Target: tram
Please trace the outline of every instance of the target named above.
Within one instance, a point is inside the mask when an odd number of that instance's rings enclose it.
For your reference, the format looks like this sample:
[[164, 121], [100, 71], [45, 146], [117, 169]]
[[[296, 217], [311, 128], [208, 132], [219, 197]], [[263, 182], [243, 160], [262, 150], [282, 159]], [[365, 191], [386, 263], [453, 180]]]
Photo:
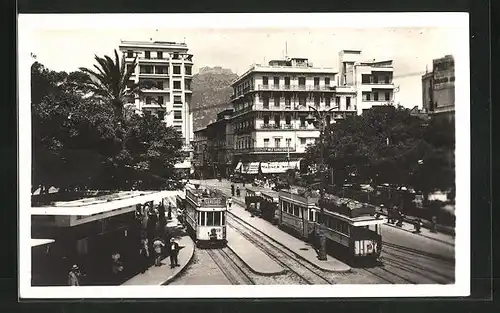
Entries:
[[262, 198], [261, 193], [264, 189], [265, 188], [257, 187], [249, 187], [246, 189], [245, 200], [245, 210], [246, 210], [255, 215], [260, 216], [261, 216], [262, 211], [261, 213]]
[[[279, 195], [279, 210], [278, 223], [279, 227], [291, 230], [293, 234], [314, 243], [322, 231], [326, 239], [328, 250], [333, 251], [346, 257], [349, 261], [368, 260], [374, 261], [379, 257], [382, 249], [381, 226], [388, 221], [379, 216], [372, 207], [366, 206], [358, 202], [329, 195], [326, 195], [324, 200], [320, 200], [318, 193], [303, 194], [295, 190], [280, 190]], [[324, 217], [321, 217], [321, 208], [323, 208]]]
[[203, 190], [196, 188], [192, 188], [188, 186], [185, 191], [185, 198], [183, 202], [181, 197], [177, 198], [184, 203], [184, 210], [183, 214], [185, 222], [197, 246], [225, 246], [227, 242], [226, 221], [226, 215], [227, 209], [226, 198], [219, 190]]
[[276, 225], [278, 222], [280, 212], [279, 207], [279, 192], [271, 190], [265, 190], [261, 192], [261, 217], [266, 220]]

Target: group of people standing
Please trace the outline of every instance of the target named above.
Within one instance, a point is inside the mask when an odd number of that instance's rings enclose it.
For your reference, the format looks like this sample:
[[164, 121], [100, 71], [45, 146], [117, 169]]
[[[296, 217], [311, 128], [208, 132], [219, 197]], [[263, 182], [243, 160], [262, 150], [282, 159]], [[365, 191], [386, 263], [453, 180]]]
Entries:
[[170, 257], [171, 267], [179, 266], [178, 265], [177, 255], [178, 257], [179, 246], [174, 237], [166, 230], [167, 221], [172, 219], [172, 206], [170, 203], [166, 209], [162, 200], [157, 206], [152, 201], [142, 206], [138, 205], [136, 212], [136, 217], [141, 228], [141, 242], [139, 251], [142, 259], [142, 272], [144, 273], [153, 262], [155, 266], [162, 266], [161, 261], [166, 251]]

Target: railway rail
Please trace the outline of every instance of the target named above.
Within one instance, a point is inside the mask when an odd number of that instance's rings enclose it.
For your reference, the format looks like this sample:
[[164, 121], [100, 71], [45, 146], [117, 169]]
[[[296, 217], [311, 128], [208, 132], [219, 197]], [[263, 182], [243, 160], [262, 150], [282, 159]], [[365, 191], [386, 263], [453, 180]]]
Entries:
[[321, 270], [317, 268], [312, 264], [306, 261], [299, 259], [292, 250], [281, 244], [274, 241], [267, 235], [233, 214], [229, 212], [228, 217], [228, 224], [244, 237], [259, 248], [279, 264], [295, 275], [301, 280], [302, 284], [334, 284], [334, 282], [323, 274]]
[[206, 249], [207, 254], [209, 255], [217, 266], [229, 281], [233, 285], [254, 285], [255, 283], [251, 277], [244, 272], [242, 268], [238, 265], [230, 255], [232, 253], [226, 248], [221, 248], [217, 249]]

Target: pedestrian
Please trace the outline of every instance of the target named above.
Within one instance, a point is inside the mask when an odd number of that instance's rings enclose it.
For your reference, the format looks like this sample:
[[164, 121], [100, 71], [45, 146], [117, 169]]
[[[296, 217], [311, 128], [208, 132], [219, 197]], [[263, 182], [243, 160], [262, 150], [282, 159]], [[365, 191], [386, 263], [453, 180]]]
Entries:
[[240, 191], [239, 187], [236, 187], [236, 196], [239, 197], [240, 197]]
[[74, 265], [73, 265], [68, 275], [68, 285], [71, 286], [80, 286], [80, 278], [82, 275], [78, 266], [76, 264]]
[[160, 238], [157, 238], [153, 243], [154, 250], [155, 254], [155, 266], [161, 266], [161, 257], [162, 247], [166, 246]]
[[231, 194], [234, 198], [235, 194], [235, 188], [234, 184], [231, 184]]
[[164, 203], [162, 199], [158, 206], [158, 211], [159, 223], [164, 225], [166, 224], [165, 209]]
[[419, 233], [421, 232], [420, 230], [422, 223], [420, 219], [421, 218], [417, 218], [414, 223], [415, 231], [415, 233]]
[[144, 239], [141, 239], [140, 253], [141, 261], [141, 266], [140, 264], [142, 271], [140, 272], [144, 273], [147, 269], [149, 266], [149, 258], [148, 239], [146, 238], [142, 238]]
[[169, 203], [168, 209], [168, 213], [167, 217], [169, 221], [170, 220], [172, 219], [172, 207], [171, 203]]
[[176, 242], [174, 238], [171, 238], [170, 241], [170, 247], [169, 251], [170, 255], [170, 264], [171, 268], [178, 266], [179, 266], [178, 259], [179, 246], [177, 242]]
[[433, 233], [436, 233], [437, 231], [437, 216], [433, 215], [435, 216], [432, 216], [432, 220], [431, 229], [430, 231]]
[[232, 199], [230, 196], [227, 200], [227, 205], [229, 208], [230, 209], [232, 205]]

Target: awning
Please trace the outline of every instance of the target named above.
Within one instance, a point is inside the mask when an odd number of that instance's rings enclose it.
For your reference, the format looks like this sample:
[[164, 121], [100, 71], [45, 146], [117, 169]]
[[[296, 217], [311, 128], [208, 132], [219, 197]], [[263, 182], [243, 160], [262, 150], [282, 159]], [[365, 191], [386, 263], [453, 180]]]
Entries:
[[301, 161], [288, 161], [284, 162], [262, 162], [260, 166], [261, 166], [261, 170], [263, 174], [270, 173], [284, 173], [289, 169], [299, 169], [299, 162]]
[[238, 163], [235, 169], [234, 170], [235, 172], [239, 171], [242, 166], [242, 162], [238, 162]]
[[246, 174], [258, 174], [260, 162], [252, 162], [250, 163], [242, 164], [241, 173]]

